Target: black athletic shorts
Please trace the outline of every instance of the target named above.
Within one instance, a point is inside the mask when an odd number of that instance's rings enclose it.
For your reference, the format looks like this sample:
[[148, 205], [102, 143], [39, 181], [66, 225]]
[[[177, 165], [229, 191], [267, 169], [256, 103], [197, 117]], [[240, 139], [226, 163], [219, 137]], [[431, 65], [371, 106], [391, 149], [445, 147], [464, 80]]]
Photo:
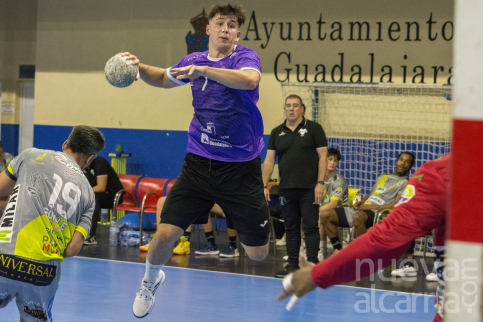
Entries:
[[201, 216], [206, 216], [216, 202], [220, 206], [230, 223], [237, 232], [241, 243], [248, 246], [261, 246], [267, 244], [270, 230], [268, 206], [264, 196], [264, 190], [261, 169], [261, 161], [260, 156], [248, 162], [226, 162], [214, 160], [189, 153], [185, 156], [185, 162], [182, 167], [180, 175], [168, 194], [161, 216], [161, 223], [171, 224], [179, 227], [184, 230]]
[[204, 215], [202, 215], [195, 220], [192, 224], [198, 225], [199, 224], [204, 225], [202, 224], [207, 224], [209, 219], [209, 212]]

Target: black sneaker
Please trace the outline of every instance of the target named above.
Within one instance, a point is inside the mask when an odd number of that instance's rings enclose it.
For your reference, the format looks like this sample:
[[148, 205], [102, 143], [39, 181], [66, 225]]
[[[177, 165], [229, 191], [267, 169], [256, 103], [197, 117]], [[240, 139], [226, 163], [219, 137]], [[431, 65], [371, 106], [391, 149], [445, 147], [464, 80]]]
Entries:
[[279, 272], [275, 275], [278, 278], [282, 278], [291, 273], [299, 269], [299, 267], [293, 266], [289, 264], [285, 266], [284, 269]]
[[86, 245], [97, 245], [97, 241], [95, 237], [96, 236], [89, 236], [84, 242], [83, 244]]

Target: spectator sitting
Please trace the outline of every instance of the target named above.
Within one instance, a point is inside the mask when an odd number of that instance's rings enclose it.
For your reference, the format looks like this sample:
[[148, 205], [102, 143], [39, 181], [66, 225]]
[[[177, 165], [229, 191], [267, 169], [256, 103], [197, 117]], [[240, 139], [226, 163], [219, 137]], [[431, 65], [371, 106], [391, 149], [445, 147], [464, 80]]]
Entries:
[[13, 160], [14, 156], [11, 154], [3, 151], [3, 147], [1, 141], [0, 142], [0, 172], [2, 172], [6, 170], [10, 162]]
[[391, 209], [396, 205], [405, 189], [408, 179], [407, 177], [415, 161], [414, 155], [409, 152], [402, 152], [397, 159], [395, 168], [393, 174], [382, 175], [378, 178], [374, 187], [369, 194], [354, 204], [354, 207], [344, 207], [325, 210], [320, 213], [320, 221], [324, 227], [325, 232], [329, 238], [334, 248], [334, 252], [340, 250], [342, 246], [338, 237], [338, 231], [337, 226], [342, 227], [354, 227], [354, 232], [355, 238], [363, 234], [373, 225], [375, 210]]
[[[336, 169], [341, 159], [341, 155], [340, 151], [334, 148], [328, 148], [327, 155], [328, 164], [324, 182], [325, 196], [323, 204], [319, 209], [319, 214], [326, 210], [333, 209], [337, 207], [349, 207], [348, 198], [348, 185], [344, 176], [339, 173]], [[323, 249], [326, 248], [326, 235], [322, 224], [319, 219], [320, 247], [318, 257], [319, 261], [323, 260]]]
[[[183, 255], [190, 254], [190, 238], [193, 224], [201, 224], [205, 234], [206, 240], [206, 244], [202, 249], [195, 252], [196, 254], [203, 255], [219, 255], [221, 257], [238, 257], [239, 253], [237, 249], [237, 244], [236, 240], [237, 234], [228, 218], [227, 219], [227, 226], [229, 242], [224, 251], [220, 253], [215, 241], [213, 233], [213, 226], [210, 217], [220, 216], [220, 215], [224, 216], [224, 213], [218, 204], [214, 204], [209, 213], [205, 216], [199, 218], [191, 225], [186, 229], [177, 246], [173, 251], [174, 254]], [[158, 199], [156, 217], [157, 224], [159, 224], [162, 209], [166, 200], [166, 197], [162, 197]], [[148, 251], [149, 244], [138, 247], [143, 251]]]
[[[95, 194], [95, 208], [92, 220], [92, 225], [89, 237], [84, 242], [85, 245], [93, 245], [97, 244], [96, 235], [97, 223], [100, 217], [101, 208], [112, 208], [113, 206], [115, 196], [119, 190], [123, 189], [123, 187], [116, 172], [105, 158], [99, 156], [92, 161], [92, 163], [83, 171], [90, 184]], [[122, 198], [119, 202], [122, 203]]]

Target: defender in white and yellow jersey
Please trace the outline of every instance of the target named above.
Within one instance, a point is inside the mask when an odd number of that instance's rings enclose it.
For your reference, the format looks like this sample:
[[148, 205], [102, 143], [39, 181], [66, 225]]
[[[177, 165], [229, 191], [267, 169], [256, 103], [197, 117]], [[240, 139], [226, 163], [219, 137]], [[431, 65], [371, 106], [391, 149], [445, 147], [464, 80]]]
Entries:
[[6, 170], [0, 174], [0, 199], [10, 195], [10, 199], [0, 220], [0, 308], [4, 307], [15, 298], [20, 314], [20, 321], [52, 321], [51, 309], [60, 278], [60, 263], [66, 257], [76, 256], [90, 230], [95, 203], [94, 193], [82, 171], [97, 155], [105, 145], [104, 137], [96, 128], [85, 126], [76, 126], [64, 144], [61, 152], [31, 148], [25, 150], [11, 162]]

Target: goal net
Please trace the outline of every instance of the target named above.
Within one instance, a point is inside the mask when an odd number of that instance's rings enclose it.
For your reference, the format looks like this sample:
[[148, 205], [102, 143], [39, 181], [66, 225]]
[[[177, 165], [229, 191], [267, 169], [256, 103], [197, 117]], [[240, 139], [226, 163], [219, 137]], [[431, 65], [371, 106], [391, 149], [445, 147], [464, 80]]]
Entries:
[[375, 183], [377, 177], [383, 174], [393, 173], [397, 156], [404, 151], [410, 151], [416, 156], [416, 162], [410, 174], [425, 162], [442, 156], [450, 152], [452, 113], [452, 103], [444, 96], [451, 91], [451, 86], [415, 84], [365, 84], [331, 83], [284, 83], [282, 86], [284, 97], [293, 94], [299, 95], [306, 107], [305, 117], [321, 124], [327, 136], [329, 147], [338, 149], [343, 156], [339, 164], [339, 170], [354, 188], [360, 188], [362, 193], [367, 194]]

